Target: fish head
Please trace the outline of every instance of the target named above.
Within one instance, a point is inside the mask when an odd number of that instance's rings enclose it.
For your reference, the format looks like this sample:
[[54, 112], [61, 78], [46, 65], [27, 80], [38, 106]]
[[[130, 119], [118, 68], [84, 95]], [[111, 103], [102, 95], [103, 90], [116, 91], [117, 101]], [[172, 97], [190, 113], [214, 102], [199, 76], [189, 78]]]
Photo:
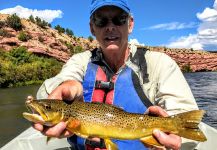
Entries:
[[24, 118], [25, 118], [30, 121], [35, 123], [39, 123], [48, 126], [52, 126], [58, 123], [64, 119], [64, 116], [61, 108], [62, 108], [61, 104], [62, 105], [61, 101], [55, 100], [44, 99], [42, 100], [34, 100], [33, 97], [27, 97], [26, 103], [27, 109], [28, 109], [32, 112], [31, 113], [25, 112], [23, 114]]

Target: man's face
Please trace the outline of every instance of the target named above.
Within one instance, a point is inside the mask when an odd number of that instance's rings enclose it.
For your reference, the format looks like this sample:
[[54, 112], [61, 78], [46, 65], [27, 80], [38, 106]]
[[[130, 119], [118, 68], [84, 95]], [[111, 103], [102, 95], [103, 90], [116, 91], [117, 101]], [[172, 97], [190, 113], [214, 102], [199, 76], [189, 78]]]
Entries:
[[131, 33], [133, 26], [133, 19], [128, 16], [125, 12], [117, 7], [109, 6], [107, 7], [103, 7], [97, 10], [94, 14], [91, 20], [90, 24], [90, 28], [92, 33], [96, 38], [100, 45], [103, 50], [119, 50], [125, 48], [128, 44], [128, 34]]

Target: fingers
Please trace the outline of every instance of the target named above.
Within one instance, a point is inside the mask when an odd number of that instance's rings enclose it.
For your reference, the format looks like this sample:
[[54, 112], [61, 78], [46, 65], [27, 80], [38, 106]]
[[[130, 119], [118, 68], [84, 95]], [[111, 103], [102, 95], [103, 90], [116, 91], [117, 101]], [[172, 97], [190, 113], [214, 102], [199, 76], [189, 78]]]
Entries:
[[52, 127], [43, 128], [45, 129], [41, 132], [45, 135], [51, 137], [59, 137], [64, 130], [65, 130], [66, 126], [67, 125], [63, 122], [61, 122], [56, 125]]
[[32, 124], [33, 128], [41, 132], [43, 131], [43, 125], [39, 124], [40, 123], [36, 123]]
[[96, 137], [92, 138], [88, 138], [88, 140], [98, 142], [100, 142], [100, 138], [94, 138]]
[[34, 128], [39, 131], [44, 135], [49, 137], [53, 137], [60, 138], [69, 137], [73, 135], [73, 133], [69, 132], [71, 131], [66, 130], [66, 124], [65, 122], [61, 122], [56, 125], [52, 127], [46, 127], [40, 124], [33, 124], [33, 128]]
[[165, 146], [167, 148], [175, 150], [179, 150], [181, 147], [181, 137], [178, 136], [173, 134], [165, 134], [165, 133], [158, 130], [154, 130], [153, 133], [153, 134], [161, 144]]
[[64, 82], [56, 88], [49, 94], [48, 99], [52, 99], [67, 100], [73, 100], [73, 99], [78, 97], [82, 97], [83, 91], [81, 83], [77, 81], [71, 80], [69, 80]]
[[[158, 130], [154, 130], [153, 133], [153, 134], [159, 142], [160, 143], [166, 147], [167, 148], [175, 150], [179, 150], [181, 146], [181, 137], [178, 136], [173, 134], [167, 134]], [[158, 106], [150, 106], [148, 109], [147, 113], [150, 114], [164, 117], [168, 117], [168, 115], [166, 111], [160, 107]], [[160, 150], [162, 148], [153, 148], [156, 150]]]
[[167, 112], [165, 110], [158, 106], [150, 106], [147, 110], [147, 112], [145, 113], [159, 116], [166, 117], [168, 116]]

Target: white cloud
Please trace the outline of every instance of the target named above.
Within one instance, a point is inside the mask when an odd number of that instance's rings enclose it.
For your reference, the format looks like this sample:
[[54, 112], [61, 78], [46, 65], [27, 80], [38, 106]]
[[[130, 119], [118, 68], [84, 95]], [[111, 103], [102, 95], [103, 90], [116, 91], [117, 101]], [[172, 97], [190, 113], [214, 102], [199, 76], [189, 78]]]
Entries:
[[17, 5], [19, 6], [17, 6], [13, 8], [9, 8], [1, 10], [0, 9], [0, 13], [7, 14], [12, 14], [16, 13], [19, 17], [28, 19], [30, 15], [34, 15], [32, 16], [35, 17], [37, 16], [42, 19], [50, 23], [56, 18], [62, 18], [62, 14], [63, 14], [61, 10], [51, 10], [45, 9], [47, 10], [41, 10], [25, 8], [21, 6]]
[[172, 22], [170, 23], [158, 24], [144, 29], [146, 30], [153, 29], [168, 30], [177, 30], [189, 28], [193, 28], [197, 27], [197, 23], [193, 22], [187, 23]]
[[190, 34], [187, 36], [181, 37], [177, 39], [172, 41], [172, 42], [166, 45], [169, 47], [185, 48], [204, 49], [213, 50], [217, 50], [217, 0], [215, 0], [213, 7], [214, 8], [205, 8], [203, 12], [199, 13], [196, 14], [198, 19], [201, 21], [197, 30], [197, 33], [195, 34]]
[[190, 34], [189, 36], [184, 36], [179, 38], [174, 41], [176, 42], [172, 42], [166, 46], [169, 46], [167, 47], [180, 48], [189, 48], [198, 49], [202, 49], [203, 47], [199, 41], [198, 37], [196, 36], [198, 35], [194, 35]]
[[140, 42], [136, 39], [130, 39], [129, 43], [131, 44], [140, 45], [145, 45], [142, 43], [138, 43]]

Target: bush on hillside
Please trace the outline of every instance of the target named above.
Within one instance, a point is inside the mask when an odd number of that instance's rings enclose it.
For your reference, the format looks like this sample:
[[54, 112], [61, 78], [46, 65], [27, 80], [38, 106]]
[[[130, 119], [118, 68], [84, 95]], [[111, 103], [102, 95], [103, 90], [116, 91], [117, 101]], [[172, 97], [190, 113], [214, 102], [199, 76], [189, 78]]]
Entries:
[[37, 16], [35, 19], [35, 23], [40, 27], [42, 28], [46, 28], [48, 25], [50, 28], [51, 25], [47, 22], [44, 20], [43, 20]]
[[44, 42], [44, 38], [41, 36], [39, 36], [38, 39], [42, 44]]
[[41, 56], [40, 57], [32, 53], [29, 53], [25, 47], [19, 47], [7, 52], [5, 51], [0, 49], [0, 88], [5, 87], [20, 86], [34, 84], [40, 84], [46, 79], [54, 76], [59, 72], [61, 68], [63, 63], [60, 62], [53, 58], [49, 58]]
[[6, 24], [10, 27], [17, 31], [22, 29], [22, 26], [21, 19], [15, 14], [12, 15], [7, 17]]
[[185, 64], [187, 65], [185, 65], [180, 69], [184, 72], [192, 72], [192, 70], [190, 64]]
[[31, 16], [30, 14], [29, 19], [32, 23], [35, 23], [35, 20], [32, 14]]
[[5, 26], [5, 22], [4, 21], [0, 21], [0, 28], [4, 27]]
[[59, 25], [58, 25], [54, 27], [59, 33], [64, 33], [65, 31], [66, 30]]
[[73, 31], [67, 28], [66, 27], [66, 31], [65, 31], [67, 35], [71, 37], [75, 35], [74, 34]]
[[75, 46], [73, 50], [73, 52], [74, 54], [79, 53], [83, 51], [83, 48], [80, 46]]
[[25, 42], [29, 40], [30, 38], [31, 40], [31, 36], [26, 33], [23, 31], [21, 31], [18, 36], [18, 39], [21, 41]]
[[94, 39], [92, 36], [89, 36], [88, 39], [91, 43]]
[[14, 36], [14, 35], [10, 33], [6, 30], [2, 29], [0, 29], [0, 36], [7, 37], [9, 38]]

